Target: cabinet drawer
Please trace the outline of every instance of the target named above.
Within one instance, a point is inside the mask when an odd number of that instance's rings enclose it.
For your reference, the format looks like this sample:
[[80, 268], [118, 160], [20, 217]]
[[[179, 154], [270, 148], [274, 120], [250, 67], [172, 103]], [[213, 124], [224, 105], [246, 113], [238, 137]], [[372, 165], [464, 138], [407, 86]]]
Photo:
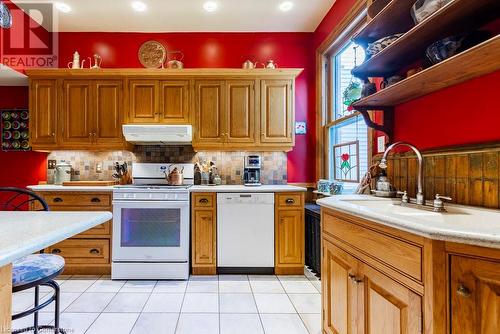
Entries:
[[[75, 236], [76, 238], [87, 235], [96, 235], [103, 236], [110, 235], [111, 231], [111, 219], [110, 221], [99, 225], [94, 227]], [[112, 207], [90, 207], [68, 206], [63, 206], [53, 205], [50, 207], [51, 211], [103, 211], [101, 210], [108, 211], [112, 211]]]
[[293, 207], [295, 208], [303, 206], [302, 199], [303, 197], [301, 193], [280, 193], [276, 194], [276, 201], [279, 207]]
[[110, 260], [110, 250], [109, 239], [67, 239], [48, 248], [47, 253], [57, 254], [65, 258], [66, 263], [71, 264], [81, 263], [96, 264], [107, 264]]
[[55, 194], [44, 194], [43, 196], [50, 208], [54, 205], [61, 206], [97, 206], [102, 207], [111, 205], [111, 194], [94, 194], [90, 193], [68, 194], [57, 193]]
[[194, 193], [192, 198], [194, 207], [200, 207], [204, 208], [209, 207], [214, 207], [215, 205], [215, 194], [210, 194], [202, 193], [196, 194], [198, 193]]
[[378, 261], [399, 271], [403, 274], [408, 275], [420, 282], [422, 281], [422, 248], [391, 236], [370, 229], [360, 225], [343, 220], [328, 214], [323, 214], [323, 232], [328, 234], [355, 248], [360, 252], [369, 257], [374, 258]]

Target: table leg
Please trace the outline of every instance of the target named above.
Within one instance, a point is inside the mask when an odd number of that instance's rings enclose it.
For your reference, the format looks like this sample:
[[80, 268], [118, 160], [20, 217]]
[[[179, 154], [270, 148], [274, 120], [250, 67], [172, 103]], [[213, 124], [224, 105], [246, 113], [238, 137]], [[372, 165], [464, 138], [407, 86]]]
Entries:
[[0, 333], [11, 333], [12, 302], [12, 265], [8, 264], [0, 268]]

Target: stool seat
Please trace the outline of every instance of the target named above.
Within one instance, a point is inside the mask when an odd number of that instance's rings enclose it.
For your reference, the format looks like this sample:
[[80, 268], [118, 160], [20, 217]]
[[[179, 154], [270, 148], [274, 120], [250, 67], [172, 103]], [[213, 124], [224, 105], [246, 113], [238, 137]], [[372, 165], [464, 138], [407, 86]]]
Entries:
[[58, 273], [64, 268], [65, 264], [64, 258], [60, 256], [51, 254], [35, 254], [31, 255], [28, 255], [13, 262], [12, 271], [12, 283], [13, 287], [22, 286], [52, 277]]

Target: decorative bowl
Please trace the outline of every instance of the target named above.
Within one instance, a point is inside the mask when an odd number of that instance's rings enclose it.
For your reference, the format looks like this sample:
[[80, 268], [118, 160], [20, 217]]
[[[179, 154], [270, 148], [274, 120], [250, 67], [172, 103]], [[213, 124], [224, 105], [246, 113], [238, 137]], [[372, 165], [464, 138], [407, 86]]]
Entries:
[[393, 43], [400, 37], [404, 34], [400, 33], [384, 37], [372, 43], [369, 43], [365, 51], [367, 55], [371, 57], [375, 55]]
[[330, 188], [329, 190], [330, 194], [334, 195], [338, 195], [342, 194], [343, 188], [343, 183], [335, 181], [334, 181], [330, 184]]
[[414, 4], [411, 9], [411, 15], [415, 23], [418, 24], [437, 11], [452, 0], [417, 0]]

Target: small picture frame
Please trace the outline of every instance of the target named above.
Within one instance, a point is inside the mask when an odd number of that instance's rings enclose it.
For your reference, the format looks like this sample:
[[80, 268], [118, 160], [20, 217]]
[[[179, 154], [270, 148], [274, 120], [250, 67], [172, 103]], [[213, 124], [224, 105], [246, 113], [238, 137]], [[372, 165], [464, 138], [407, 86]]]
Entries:
[[296, 123], [295, 121], [295, 134], [300, 135], [304, 135], [307, 133], [307, 129], [306, 122], [301, 121], [297, 121]]

